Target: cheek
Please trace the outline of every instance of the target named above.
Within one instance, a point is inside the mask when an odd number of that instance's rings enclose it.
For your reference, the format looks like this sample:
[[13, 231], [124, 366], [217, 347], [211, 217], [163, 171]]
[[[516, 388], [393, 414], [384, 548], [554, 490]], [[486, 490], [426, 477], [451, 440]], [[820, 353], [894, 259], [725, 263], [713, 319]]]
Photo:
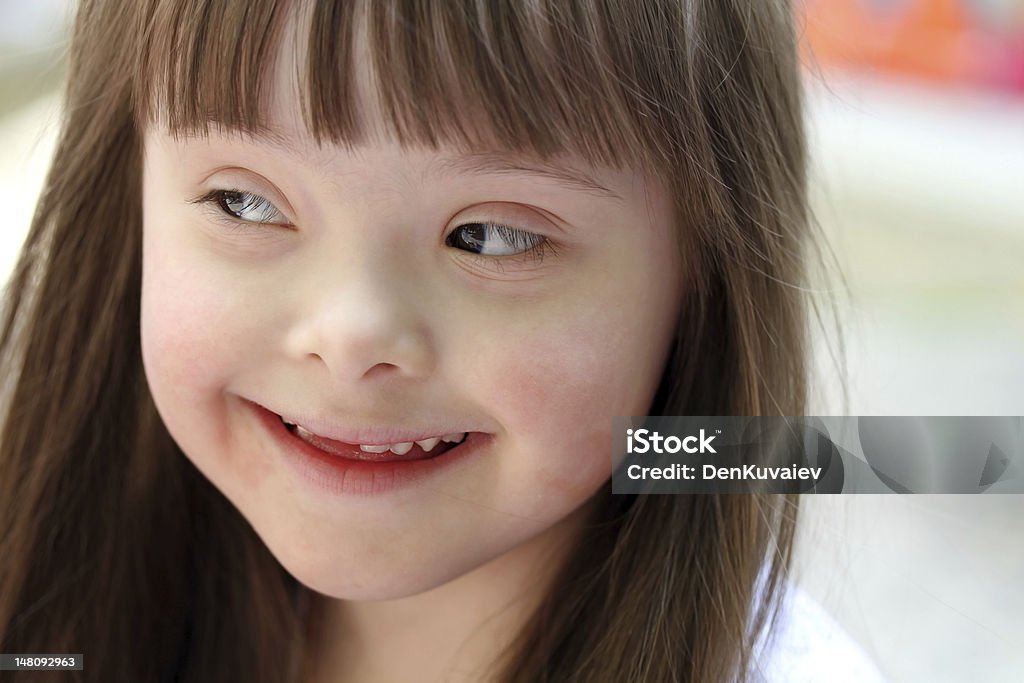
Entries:
[[231, 274], [204, 261], [202, 251], [187, 250], [181, 240], [171, 239], [173, 225], [148, 224], [144, 236], [140, 326], [143, 362], [150, 393], [166, 427], [185, 455], [232, 500], [239, 501], [240, 491], [257, 491], [269, 471], [265, 461], [251, 456], [253, 452], [244, 441], [239, 441], [225, 393], [260, 349], [250, 340], [266, 338], [258, 332], [265, 324], [252, 308], [253, 296], [231, 282]]
[[193, 394], [196, 390], [216, 383], [219, 373], [220, 358], [217, 350], [221, 344], [213, 332], [223, 333], [223, 307], [210, 297], [199, 278], [191, 277], [162, 258], [145, 259], [142, 292], [141, 325], [142, 352], [148, 378], [155, 391], [159, 389], [172, 393]]
[[592, 302], [587, 306], [576, 306], [576, 318], [563, 314], [553, 317], [549, 323], [526, 330], [506, 330], [498, 339], [515, 339], [514, 344], [499, 344], [483, 356], [494, 360], [477, 375], [494, 411], [514, 444], [517, 459], [505, 466], [517, 469], [507, 480], [528, 483], [527, 494], [554, 496], [581, 502], [611, 475], [612, 416], [645, 414], [660, 376], [667, 328], [637, 325], [645, 321], [634, 308], [616, 307], [596, 310]]
[[[265, 339], [264, 311], [252, 304], [267, 299], [244, 285], [245, 280], [234, 270], [216, 262], [215, 257], [194, 244], [195, 239], [185, 220], [148, 222], [144, 230], [141, 326], [144, 363], [151, 380], [166, 383], [168, 390], [192, 393], [215, 391], [256, 349], [254, 340]], [[194, 395], [189, 400], [202, 398]]]
[[244, 338], [253, 339], [253, 317], [238, 314], [245, 311], [244, 293], [232, 286], [218, 270], [203, 262], [203, 253], [189, 248], [180, 225], [155, 222], [146, 223], [144, 230], [140, 326], [143, 362], [151, 394], [167, 428], [187, 453], [204, 452], [203, 444], [227, 442], [227, 423], [225, 419], [224, 391], [250, 352], [243, 343]]
[[216, 375], [216, 363], [207, 340], [200, 331], [211, 328], [200, 323], [203, 317], [208, 318], [203, 298], [197, 295], [195, 280], [178, 277], [179, 271], [161, 252], [147, 245], [144, 249], [140, 326], [143, 363], [148, 384], [155, 404], [167, 429], [184, 452], [190, 455], [197, 465], [202, 465], [202, 459], [197, 462], [194, 454], [207, 451], [201, 446], [206, 442], [204, 417], [210, 410], [208, 397]]

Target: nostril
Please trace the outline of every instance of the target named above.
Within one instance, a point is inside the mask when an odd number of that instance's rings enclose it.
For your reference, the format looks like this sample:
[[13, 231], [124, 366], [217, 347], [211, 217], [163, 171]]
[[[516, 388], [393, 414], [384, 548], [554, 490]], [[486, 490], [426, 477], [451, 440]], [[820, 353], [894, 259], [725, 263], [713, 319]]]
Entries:
[[380, 362], [371, 367], [364, 373], [363, 377], [370, 377], [383, 374], [386, 375], [401, 369], [398, 366], [392, 363], [384, 362]]

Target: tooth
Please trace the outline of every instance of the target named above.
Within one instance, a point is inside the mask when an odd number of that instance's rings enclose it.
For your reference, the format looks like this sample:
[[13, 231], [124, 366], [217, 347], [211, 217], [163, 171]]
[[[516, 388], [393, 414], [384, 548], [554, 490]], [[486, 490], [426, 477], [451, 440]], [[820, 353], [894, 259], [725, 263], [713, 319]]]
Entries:
[[426, 452], [430, 451], [441, 441], [440, 436], [431, 438], [415, 442]]
[[413, 442], [401, 442], [390, 446], [390, 450], [394, 453], [398, 455], [403, 455], [409, 452], [413, 446]]
[[360, 445], [360, 449], [365, 452], [374, 453], [382, 453], [389, 450], [389, 445], [381, 445], [377, 446], [371, 445]]
[[449, 434], [442, 437], [443, 441], [451, 443], [456, 443], [462, 440], [464, 433], [452, 433], [454, 434]]
[[295, 428], [296, 433], [300, 438], [307, 439], [311, 437], [312, 433], [305, 429], [300, 425], [296, 425]]

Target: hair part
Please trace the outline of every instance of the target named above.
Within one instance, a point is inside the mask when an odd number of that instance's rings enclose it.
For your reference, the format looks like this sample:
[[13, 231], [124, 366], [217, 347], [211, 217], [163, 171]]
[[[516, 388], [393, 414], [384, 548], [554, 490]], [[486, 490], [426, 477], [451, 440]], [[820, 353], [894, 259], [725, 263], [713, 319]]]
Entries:
[[[184, 457], [159, 419], [145, 383], [139, 340], [142, 131], [157, 123], [180, 135], [207, 134], [212, 127], [245, 134], [268, 133], [268, 75], [291, 28], [303, 48], [297, 80], [305, 125], [316, 141], [356, 147], [373, 132], [355, 104], [365, 97], [355, 45], [364, 38], [382, 127], [401, 144], [529, 154], [544, 159], [570, 153], [594, 164], [643, 168], [663, 179], [674, 198], [681, 254], [687, 273], [677, 334], [650, 414], [691, 415], [803, 415], [806, 396], [806, 275], [813, 256], [805, 183], [806, 161], [795, 39], [788, 2], [725, 0], [528, 0], [524, 2], [249, 2], [226, 0], [83, 0], [75, 22], [60, 143], [24, 249], [7, 290], [0, 330], [0, 377], [7, 378], [0, 446], [0, 651], [83, 651], [90, 665], [73, 680], [297, 681], [306, 647], [305, 589], [279, 565], [243, 518]], [[751, 673], [755, 639], [772, 617], [790, 559], [797, 508], [796, 496], [614, 496], [605, 487], [597, 511], [532, 621], [498, 662], [498, 681], [720, 681]]]

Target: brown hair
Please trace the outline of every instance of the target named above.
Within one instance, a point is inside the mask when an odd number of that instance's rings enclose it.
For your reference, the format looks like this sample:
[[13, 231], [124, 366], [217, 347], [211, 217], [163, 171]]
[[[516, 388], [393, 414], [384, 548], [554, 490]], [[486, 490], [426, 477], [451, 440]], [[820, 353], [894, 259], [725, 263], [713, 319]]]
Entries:
[[[281, 3], [234, 0], [83, 0], [74, 25], [63, 122], [58, 147], [27, 241], [7, 290], [0, 339], [5, 412], [0, 441], [0, 652], [83, 652], [87, 664], [74, 680], [295, 681], [306, 647], [303, 604], [311, 594], [280, 566], [241, 516], [179, 451], [155, 411], [142, 368], [139, 335], [141, 263], [141, 131], [157, 118], [175, 131], [202, 131], [212, 124], [247, 133], [261, 129], [264, 75], [291, 11]], [[806, 279], [812, 234], [806, 205], [804, 136], [793, 20], [787, 2], [728, 0], [527, 0], [520, 2], [387, 2], [314, 2], [302, 81], [306, 125], [321, 140], [358, 145], [367, 126], [346, 103], [355, 100], [351, 44], [362, 6], [384, 122], [401, 143], [512, 150], [541, 157], [570, 151], [594, 163], [643, 166], [664, 179], [673, 193], [688, 273], [678, 333], [650, 413], [685, 415], [803, 415], [806, 397]], [[751, 674], [753, 639], [772, 615], [790, 558], [797, 507], [796, 496], [614, 496], [604, 488], [600, 505], [537, 613], [499, 663], [501, 681], [727, 681]]]

